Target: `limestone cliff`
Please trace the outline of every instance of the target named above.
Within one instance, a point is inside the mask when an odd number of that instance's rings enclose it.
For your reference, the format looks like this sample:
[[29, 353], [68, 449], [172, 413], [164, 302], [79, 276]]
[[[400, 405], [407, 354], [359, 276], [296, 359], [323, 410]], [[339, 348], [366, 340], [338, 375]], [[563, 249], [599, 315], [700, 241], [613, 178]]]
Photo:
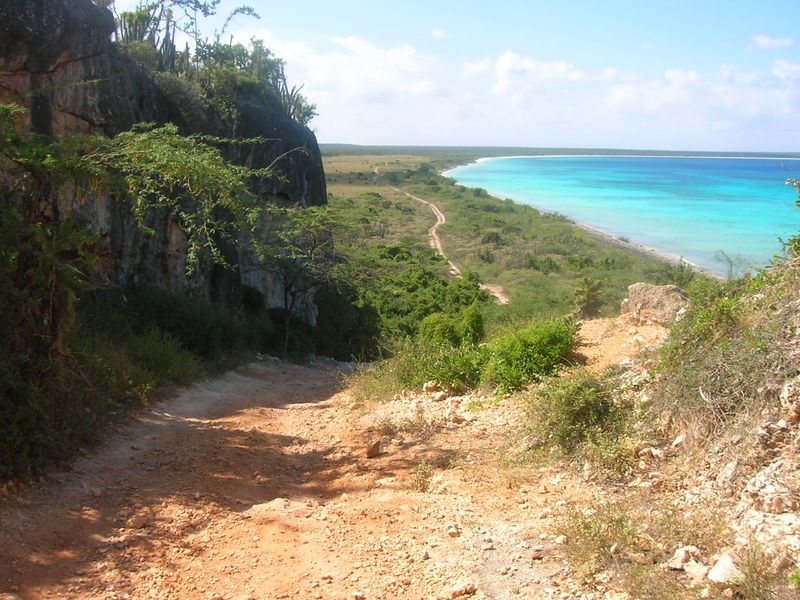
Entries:
[[[138, 122], [175, 123], [185, 133], [204, 133], [222, 136], [230, 135], [229, 129], [210, 105], [187, 107], [167, 86], [169, 79], [153, 73], [120, 54], [111, 42], [114, 23], [111, 13], [94, 5], [90, 0], [3, 0], [0, 4], [0, 102], [15, 102], [27, 108], [28, 127], [42, 134], [58, 137], [72, 133], [117, 134]], [[109, 248], [104, 276], [111, 282], [125, 286], [147, 283], [173, 288], [190, 288], [222, 301], [236, 297], [240, 275], [207, 264], [190, 280], [185, 277], [185, 239], [179, 226], [167, 215], [154, 215], [150, 224], [156, 233], [149, 235], [137, 228], [124, 201], [99, 196], [78, 204], [72, 198], [59, 198], [56, 219], [71, 215], [80, 222], [91, 225], [103, 235]], [[253, 181], [253, 191], [268, 200], [306, 206], [322, 204], [327, 200], [322, 161], [314, 134], [259, 98], [242, 94], [238, 101], [239, 122], [237, 134], [243, 137], [263, 137], [272, 140], [227, 158], [254, 168], [264, 167], [288, 152], [273, 168], [280, 177]], [[236, 250], [231, 247], [228, 259], [236, 265], [240, 262]], [[274, 285], [269, 276], [260, 277], [262, 288]], [[266, 297], [276, 296], [275, 290], [262, 289]]]

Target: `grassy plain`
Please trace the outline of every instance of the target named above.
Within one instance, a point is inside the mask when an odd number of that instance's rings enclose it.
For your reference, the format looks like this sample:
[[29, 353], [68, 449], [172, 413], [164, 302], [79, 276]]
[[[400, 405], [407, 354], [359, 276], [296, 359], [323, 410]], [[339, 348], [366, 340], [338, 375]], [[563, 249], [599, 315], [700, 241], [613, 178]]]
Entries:
[[[330, 204], [333, 209], [371, 226], [371, 233], [359, 242], [362, 247], [384, 244], [427, 244], [428, 230], [436, 220], [430, 208], [397, 191], [407, 191], [437, 205], [448, 220], [438, 231], [446, 254], [464, 273], [476, 272], [484, 283], [500, 285], [511, 300], [507, 305], [492, 305], [487, 316], [490, 330], [512, 326], [522, 322], [563, 316], [575, 308], [575, 291], [585, 277], [602, 282], [602, 300], [599, 313], [603, 316], [615, 315], [629, 285], [638, 281], [685, 284], [696, 275], [685, 268], [641, 256], [581, 229], [562, 216], [543, 213], [531, 207], [492, 197], [483, 190], [463, 187], [438, 174], [443, 168], [478, 157], [467, 153], [426, 155], [382, 154], [336, 154], [324, 156]], [[347, 253], [357, 251], [349, 240], [343, 240]]]

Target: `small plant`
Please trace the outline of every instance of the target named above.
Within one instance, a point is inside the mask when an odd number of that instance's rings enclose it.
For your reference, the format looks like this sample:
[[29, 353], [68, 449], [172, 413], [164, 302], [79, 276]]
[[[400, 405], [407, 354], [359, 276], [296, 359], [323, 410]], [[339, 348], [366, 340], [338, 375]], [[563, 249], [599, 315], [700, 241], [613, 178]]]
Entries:
[[388, 359], [374, 363], [368, 367], [357, 371], [346, 378], [346, 385], [350, 390], [352, 402], [355, 407], [369, 406], [375, 403], [389, 401], [393, 396], [401, 391], [404, 386], [400, 384], [396, 370], [397, 363], [396, 359]]
[[439, 455], [438, 455], [431, 461], [431, 465], [435, 468], [441, 470], [448, 470], [456, 468], [462, 458], [456, 453], [444, 453]]
[[566, 320], [547, 322], [520, 330], [495, 339], [489, 346], [489, 357], [482, 374], [482, 383], [496, 387], [500, 393], [515, 391], [554, 372], [569, 361], [577, 341], [577, 327], [574, 322]]
[[583, 318], [590, 318], [596, 316], [604, 302], [603, 295], [603, 282], [585, 276], [579, 283], [575, 290], [575, 302], [579, 316]]
[[779, 598], [778, 587], [785, 585], [772, 566], [770, 558], [760, 544], [754, 543], [748, 547], [743, 561], [740, 566], [743, 576], [737, 587], [738, 596], [744, 600], [773, 600]]
[[399, 426], [394, 421], [388, 417], [383, 417], [377, 421], [374, 427], [376, 432], [385, 437], [395, 437], [400, 430]]
[[633, 548], [636, 540], [636, 528], [631, 520], [629, 507], [621, 503], [614, 503], [580, 511], [574, 508], [568, 511], [557, 525], [557, 532], [566, 537], [565, 551], [575, 566], [585, 573], [590, 574], [610, 566], [619, 556]]
[[433, 470], [430, 464], [426, 461], [422, 461], [413, 468], [411, 472], [411, 481], [414, 488], [418, 491], [424, 493], [429, 491], [431, 481], [433, 474]]
[[[634, 444], [632, 439], [618, 436], [616, 431], [600, 431], [591, 436], [581, 449], [580, 455], [587, 460], [604, 474], [610, 477], [624, 477], [631, 474], [636, 466], [636, 458], [634, 452]], [[613, 426], [612, 430], [617, 428]]]
[[496, 255], [492, 251], [487, 248], [481, 248], [477, 253], [478, 258], [484, 263], [489, 264], [493, 264], [496, 260]]
[[411, 417], [404, 418], [398, 425], [398, 430], [408, 434], [420, 440], [428, 439], [439, 430], [441, 423], [434, 419], [427, 418], [422, 408], [418, 407], [417, 412]]
[[178, 384], [186, 384], [198, 378], [201, 372], [201, 367], [197, 358], [185, 350], [181, 346], [174, 338], [154, 327], [144, 334], [135, 336], [130, 341], [128, 345], [131, 356], [138, 364], [142, 366], [156, 378], [164, 382]]
[[582, 443], [589, 442], [595, 443], [595, 451], [603, 452], [602, 434], [618, 429], [621, 421], [617, 405], [614, 400], [610, 384], [584, 370], [580, 370], [573, 375], [551, 379], [532, 396], [529, 408], [529, 418], [533, 428], [539, 432], [542, 445], [557, 448], [566, 453], [574, 452]]

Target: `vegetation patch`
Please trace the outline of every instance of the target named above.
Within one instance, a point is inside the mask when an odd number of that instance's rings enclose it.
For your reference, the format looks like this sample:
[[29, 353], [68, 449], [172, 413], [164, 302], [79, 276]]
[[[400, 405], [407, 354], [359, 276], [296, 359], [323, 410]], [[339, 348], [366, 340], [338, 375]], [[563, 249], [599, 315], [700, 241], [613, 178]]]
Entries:
[[494, 387], [501, 393], [510, 392], [520, 389], [526, 385], [552, 374], [570, 361], [577, 342], [577, 323], [567, 320], [558, 320], [530, 326], [495, 339], [488, 345], [488, 359], [481, 375], [481, 382], [485, 385]]
[[684, 318], [673, 327], [669, 343], [662, 349], [657, 371], [659, 375], [652, 402], [654, 421], [669, 425], [671, 429], [691, 432], [696, 439], [719, 434], [726, 428], [761, 411], [764, 407], [777, 405], [777, 386], [795, 371], [787, 357], [787, 345], [791, 343], [793, 311], [790, 307], [797, 298], [797, 291], [791, 282], [795, 276], [794, 259], [754, 278], [725, 282], [699, 282], [689, 288], [691, 299], [690, 309]]

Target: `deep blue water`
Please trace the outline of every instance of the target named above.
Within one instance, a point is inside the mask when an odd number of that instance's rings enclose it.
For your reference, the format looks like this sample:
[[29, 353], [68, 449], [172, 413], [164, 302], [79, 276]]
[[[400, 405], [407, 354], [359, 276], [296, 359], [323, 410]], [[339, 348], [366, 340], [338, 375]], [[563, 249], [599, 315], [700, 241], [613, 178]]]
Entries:
[[772, 257], [781, 251], [781, 240], [800, 233], [800, 210], [795, 205], [796, 193], [793, 187], [785, 185], [786, 178], [800, 178], [800, 160], [666, 157], [549, 156], [487, 159], [451, 170], [447, 174], [463, 185], [483, 188], [496, 196], [564, 215], [575, 221], [678, 257], [724, 275], [729, 267], [720, 252], [734, 260], [738, 271], [767, 265]]

